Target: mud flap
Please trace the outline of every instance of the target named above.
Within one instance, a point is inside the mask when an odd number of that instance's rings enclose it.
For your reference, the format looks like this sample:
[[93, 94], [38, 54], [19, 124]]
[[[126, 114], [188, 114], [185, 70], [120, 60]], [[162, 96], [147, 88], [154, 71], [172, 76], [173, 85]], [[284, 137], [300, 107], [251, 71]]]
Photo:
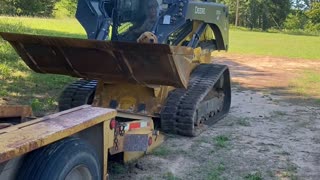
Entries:
[[149, 144], [148, 146], [149, 135], [147, 134], [126, 134], [124, 138], [124, 151], [127, 152], [138, 152], [136, 151], [146, 152], [148, 148]]

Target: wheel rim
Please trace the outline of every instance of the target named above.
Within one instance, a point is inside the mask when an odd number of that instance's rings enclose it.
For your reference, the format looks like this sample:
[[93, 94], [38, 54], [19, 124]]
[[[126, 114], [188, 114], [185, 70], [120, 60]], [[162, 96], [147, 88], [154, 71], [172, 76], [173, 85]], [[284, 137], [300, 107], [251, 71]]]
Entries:
[[65, 179], [66, 180], [91, 180], [93, 179], [89, 169], [85, 166], [84, 165], [81, 165], [74, 167], [67, 175]]

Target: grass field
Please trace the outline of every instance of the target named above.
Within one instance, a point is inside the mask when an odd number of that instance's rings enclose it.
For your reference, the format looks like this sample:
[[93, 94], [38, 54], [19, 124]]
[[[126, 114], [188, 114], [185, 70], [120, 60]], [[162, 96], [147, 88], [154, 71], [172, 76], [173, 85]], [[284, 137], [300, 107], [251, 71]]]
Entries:
[[[63, 76], [37, 74], [32, 72], [21, 60], [10, 45], [4, 40], [0, 39], [0, 104], [23, 104], [32, 105], [37, 115], [41, 115], [45, 112], [55, 111], [57, 103], [57, 98], [64, 86], [74, 80], [74, 78]], [[298, 58], [314, 60], [320, 60], [320, 37], [308, 36], [297, 36], [284, 34], [253, 32], [238, 30], [230, 30], [230, 53], [248, 54], [266, 56], [275, 56], [291, 58]], [[79, 23], [73, 19], [52, 19], [5, 17], [0, 17], [0, 32], [10, 32], [36, 34], [43, 35], [58, 36], [82, 38], [86, 38], [85, 32]], [[294, 84], [299, 86], [298, 81]]]
[[311, 98], [318, 104], [320, 104], [320, 72], [315, 70], [304, 70], [300, 75], [299, 77], [291, 81], [290, 86], [291, 92], [295, 93], [296, 94], [307, 98]]
[[75, 37], [78, 38], [85, 38], [85, 32], [81, 25], [74, 19], [51, 19], [39, 18], [17, 17], [6, 17], [0, 16], [0, 30], [3, 32], [13, 32], [24, 33], [44, 35], [55, 36]]
[[[4, 40], [0, 39], [0, 104], [20, 104], [31, 105], [36, 115], [42, 115], [48, 112], [55, 111], [57, 106], [57, 98], [65, 85], [73, 81], [74, 78], [64, 76], [43, 74], [38, 74], [31, 71], [18, 56], [10, 45]], [[44, 19], [22, 18], [18, 18], [0, 17], [0, 31], [5, 32], [10, 32], [23, 33], [71, 37], [86, 38], [85, 33], [81, 26], [74, 20], [70, 19], [64, 20]]]
[[255, 32], [238, 30], [230, 30], [230, 46], [229, 53], [235, 53], [252, 55], [273, 56], [278, 57], [295, 58], [316, 60], [320, 60], [320, 36], [301, 36], [278, 33]]

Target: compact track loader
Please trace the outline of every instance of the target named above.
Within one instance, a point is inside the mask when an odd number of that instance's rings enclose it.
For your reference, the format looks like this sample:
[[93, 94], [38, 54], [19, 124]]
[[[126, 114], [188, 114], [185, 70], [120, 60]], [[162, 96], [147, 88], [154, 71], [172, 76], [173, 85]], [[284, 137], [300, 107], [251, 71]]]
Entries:
[[[211, 52], [217, 50], [228, 50], [228, 8], [223, 5], [207, 1], [177, 0], [79, 0], [76, 15], [87, 33], [88, 39], [79, 39], [6, 33], [0, 33], [1, 37], [9, 42], [29, 67], [36, 72], [73, 76], [81, 79], [65, 88], [59, 99], [59, 112], [51, 115], [36, 119], [32, 115], [31, 108], [20, 106], [0, 106], [0, 179], [20, 179], [49, 180], [64, 179], [69, 180], [78, 179], [107, 179], [108, 156], [117, 154], [122, 156], [126, 163], [151, 151], [163, 142], [164, 136], [159, 131], [187, 136], [196, 136], [204, 130], [206, 126], [212, 124], [225, 116], [229, 111], [231, 99], [230, 77], [228, 66], [211, 63]], [[145, 32], [153, 33], [157, 40], [137, 42]]]
[[[122, 112], [147, 116], [160, 120], [159, 124], [163, 132], [180, 134], [187, 136], [196, 136], [200, 132], [204, 124], [210, 124], [222, 118], [229, 111], [231, 95], [229, 71], [226, 65], [211, 64], [211, 52], [215, 50], [228, 50], [228, 8], [223, 5], [207, 1], [177, 0], [79, 0], [76, 16], [86, 31], [89, 40], [1, 33], [2, 37], [10, 42], [29, 67], [37, 72], [67, 75], [82, 78], [65, 89], [59, 100], [59, 110], [66, 110], [80, 105], [93, 103], [94, 106], [112, 108]], [[158, 44], [144, 44], [136, 42], [139, 36], [146, 31], [154, 32], [158, 39]]]

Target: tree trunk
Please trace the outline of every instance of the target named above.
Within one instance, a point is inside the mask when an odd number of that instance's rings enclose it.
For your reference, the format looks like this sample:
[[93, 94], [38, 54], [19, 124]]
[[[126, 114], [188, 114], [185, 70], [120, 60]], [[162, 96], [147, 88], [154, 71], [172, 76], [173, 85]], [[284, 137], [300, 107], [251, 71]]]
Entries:
[[239, 0], [237, 0], [236, 7], [236, 13], [235, 22], [235, 26], [238, 26], [239, 16]]

